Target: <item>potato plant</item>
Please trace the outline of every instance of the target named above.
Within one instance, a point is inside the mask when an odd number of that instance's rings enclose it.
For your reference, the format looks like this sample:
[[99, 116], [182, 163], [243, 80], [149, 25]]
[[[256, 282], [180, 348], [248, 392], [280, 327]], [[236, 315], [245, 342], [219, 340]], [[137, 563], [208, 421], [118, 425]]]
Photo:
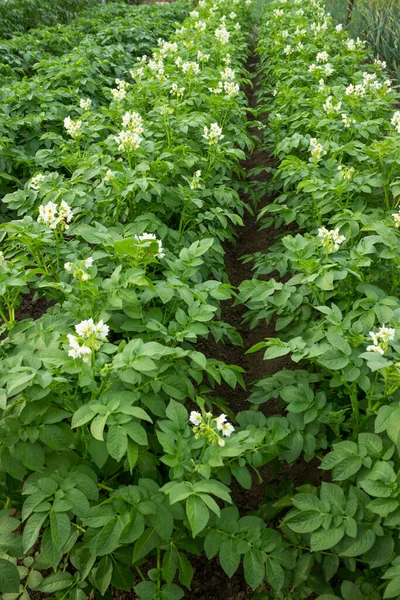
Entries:
[[[235, 417], [226, 401], [213, 395], [216, 384], [243, 385], [243, 369], [205, 356], [195, 344], [208, 336], [240, 345], [239, 333], [220, 319], [221, 302], [234, 294], [224, 271], [222, 242], [233, 237], [245, 209], [231, 178], [243, 176], [239, 162], [253, 143], [246, 129], [247, 100], [239, 87], [249, 78], [244, 66], [252, 33], [251, 0], [202, 0], [168, 40], [160, 38], [153, 54], [120, 65], [121, 74], [111, 86], [101, 79], [61, 112], [53, 102], [42, 106], [43, 117], [57, 122], [55, 131], [38, 131], [29, 160], [30, 179], [4, 198], [5, 218], [0, 227], [1, 342], [0, 351], [0, 504], [0, 588], [6, 600], [27, 599], [32, 590], [72, 600], [105, 596], [110, 587], [135, 592], [141, 600], [182, 598], [194, 575], [189, 554], [217, 555], [226, 574], [233, 575], [242, 560], [247, 581], [255, 589], [268, 573], [277, 589], [284, 569], [294, 567], [294, 551], [257, 516], [239, 516], [229, 489], [233, 479], [249, 490], [254, 472], [277, 455], [276, 446], [288, 433], [281, 423], [267, 427], [261, 415], [247, 411]], [[18, 307], [25, 294], [46, 298], [51, 305], [39, 319], [19, 319]], [[137, 14], [173, 14], [173, 8], [160, 7]], [[97, 100], [98, 85], [107, 102]], [[43, 67], [43, 80], [54, 76]], [[99, 41], [98, 54], [103, 57], [104, 48]], [[10, 155], [12, 169], [17, 161]]]
[[399, 470], [400, 306], [398, 296], [400, 162], [399, 158], [400, 114], [393, 106], [397, 98], [382, 62], [374, 59], [361, 41], [349, 39], [340, 26], [335, 26], [319, 0], [291, 3], [285, 0], [267, 4], [258, 42], [260, 87], [258, 113], [270, 113], [263, 144], [275, 155], [278, 163], [272, 182], [258, 187], [260, 195], [267, 190], [276, 198], [260, 212], [261, 227], [291, 228], [290, 234], [278, 234], [268, 253], [245, 257], [254, 262], [254, 278], [241, 284], [239, 300], [247, 305], [247, 318], [253, 327], [262, 322], [275, 323], [277, 337], [258, 343], [251, 351], [265, 349], [265, 361], [287, 355], [294, 366], [257, 381], [250, 399], [256, 408], [279, 396], [286, 415], [271, 418], [283, 424], [290, 430], [291, 454], [280, 453], [278, 460], [293, 462], [298, 456], [308, 461], [316, 457], [327, 479], [318, 487], [306, 484], [275, 502], [275, 514], [284, 508], [280, 527], [285, 541], [295, 550], [296, 574], [285, 572], [278, 598], [309, 598], [312, 594], [320, 600], [367, 598], [375, 600], [399, 597]]

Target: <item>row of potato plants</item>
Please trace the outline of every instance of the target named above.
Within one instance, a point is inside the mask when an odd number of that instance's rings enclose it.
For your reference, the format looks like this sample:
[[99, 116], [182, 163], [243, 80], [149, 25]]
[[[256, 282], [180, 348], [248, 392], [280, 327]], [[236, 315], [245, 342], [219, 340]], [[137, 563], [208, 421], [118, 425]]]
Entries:
[[24, 32], [41, 24], [54, 25], [61, 22], [66, 23], [89, 6], [94, 4], [97, 0], [64, 0], [60, 2], [52, 0], [7, 0], [0, 5], [0, 39], [6, 38], [10, 38], [18, 32]]
[[[275, 440], [287, 434], [282, 425], [267, 429], [263, 415], [248, 410], [233, 416], [226, 401], [214, 393], [221, 381], [233, 388], [243, 384], [242, 369], [206, 356], [196, 344], [211, 335], [218, 341], [241, 344], [240, 335], [220, 318], [221, 301], [234, 295], [224, 268], [222, 242], [233, 237], [245, 208], [232, 181], [244, 175], [240, 163], [252, 142], [246, 129], [247, 101], [239, 86], [249, 80], [245, 65], [252, 34], [251, 0], [201, 0], [167, 42], [161, 38], [152, 56], [133, 61], [109, 92], [110, 103], [102, 107], [83, 96], [64, 119], [62, 133], [45, 134], [48, 146], [32, 156], [32, 178], [5, 200], [9, 211], [16, 211], [15, 219], [1, 224], [0, 286], [2, 333], [0, 348], [0, 588], [6, 600], [27, 600], [32, 589], [59, 599], [109, 596], [108, 587], [134, 591], [141, 600], [179, 600], [190, 587], [193, 573], [189, 555], [217, 556], [224, 571], [231, 577], [242, 561], [247, 582], [255, 589], [265, 578], [278, 590], [283, 567], [288, 571], [295, 566], [295, 553], [258, 515], [240, 515], [229, 490], [233, 480], [250, 490], [253, 474], [275, 454]], [[39, 319], [21, 319], [17, 309], [23, 296], [45, 297], [51, 305]]]
[[[35, 64], [43, 60], [62, 55], [73, 50], [86, 36], [101, 33], [104, 40], [104, 24], [108, 22], [111, 28], [115, 19], [128, 16], [135, 17], [135, 11], [131, 11], [126, 4], [111, 3], [106, 5], [98, 5], [94, 8], [87, 8], [84, 13], [67, 24], [59, 23], [52, 26], [46, 26], [42, 25], [29, 32], [21, 34], [16, 34], [10, 39], [0, 39], [0, 84], [6, 82], [8, 78], [17, 78], [30, 77], [35, 74]], [[107, 40], [108, 44], [112, 40]]]
[[[90, 97], [94, 107], [108, 106], [113, 97], [110, 89], [115, 80], [126, 74], [133, 59], [149, 53], [159, 37], [171, 34], [173, 22], [182, 20], [185, 8], [184, 2], [166, 6], [161, 12], [159, 6], [124, 7], [117, 10], [111, 5], [97, 8], [91, 31], [82, 38], [77, 46], [71, 49], [66, 48], [62, 55], [55, 57], [43, 56], [39, 48], [34, 76], [14, 80], [6, 79], [0, 89], [0, 143], [2, 150], [0, 160], [0, 191], [2, 195], [14, 188], [16, 183], [24, 183], [38, 167], [46, 169], [49, 154], [54, 152], [54, 136], [62, 139], [63, 119], [79, 106], [80, 99]], [[78, 25], [78, 31], [87, 31], [87, 19]], [[54, 40], [57, 31], [44, 36], [47, 41]], [[61, 164], [54, 159], [50, 165], [58, 169]], [[14, 54], [17, 44], [13, 42], [9, 51]], [[23, 36], [20, 48], [24, 46], [27, 36]], [[76, 28], [71, 25], [73, 42]], [[39, 149], [45, 157], [41, 163]]]
[[[284, 538], [296, 552], [297, 577], [284, 573], [282, 591], [273, 598], [306, 598], [317, 595], [320, 600], [377, 600], [400, 596], [399, 530], [400, 526], [400, 302], [399, 298], [400, 212], [400, 112], [393, 106], [398, 99], [381, 61], [375, 60], [362, 41], [349, 39], [340, 25], [335, 26], [320, 0], [273, 1], [267, 5], [258, 41], [260, 90], [258, 111], [269, 115], [263, 143], [279, 162], [270, 184], [260, 184], [258, 192], [274, 194], [274, 201], [260, 211], [261, 228], [274, 227], [277, 235], [268, 252], [245, 257], [254, 263], [255, 277], [240, 286], [240, 299], [247, 307], [246, 317], [253, 327], [260, 322], [275, 323], [276, 337], [257, 344], [251, 351], [265, 349], [265, 361], [288, 355], [292, 365], [258, 381], [249, 400], [260, 409], [279, 396], [286, 415], [267, 418], [267, 423], [285, 423], [292, 433], [290, 461], [315, 459], [324, 476], [320, 486], [307, 483], [273, 503], [274, 514], [284, 510], [279, 527]], [[277, 457], [280, 462], [288, 459], [286, 450]]]

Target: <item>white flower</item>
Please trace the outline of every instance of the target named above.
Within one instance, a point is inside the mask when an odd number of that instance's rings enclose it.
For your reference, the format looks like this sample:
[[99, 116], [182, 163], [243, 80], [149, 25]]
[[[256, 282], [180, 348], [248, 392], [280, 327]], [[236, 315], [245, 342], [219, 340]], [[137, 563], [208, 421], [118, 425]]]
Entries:
[[135, 236], [135, 238], [140, 245], [145, 248], [150, 247], [152, 243], [157, 242], [158, 246], [158, 250], [155, 255], [161, 260], [165, 255], [162, 244], [161, 240], [158, 240], [155, 234], [145, 232], [140, 235]]
[[225, 45], [229, 42], [230, 34], [224, 25], [221, 25], [220, 27], [215, 30], [215, 38], [223, 45]]
[[233, 82], [229, 82], [225, 81], [223, 86], [224, 88], [225, 94], [229, 96], [229, 97], [233, 97], [239, 94], [240, 89], [239, 84]]
[[67, 355], [75, 359], [81, 358], [85, 362], [90, 362], [90, 357], [92, 350], [88, 346], [84, 345], [80, 345], [78, 339], [74, 335], [68, 334], [68, 338], [70, 349]]
[[177, 97], [177, 98], [182, 97], [185, 91], [185, 87], [179, 87], [177, 83], [172, 83], [171, 89], [170, 91], [171, 95], [173, 95]]
[[88, 273], [84, 272], [82, 272], [81, 276], [81, 280], [84, 281], [86, 281], [90, 279], [90, 275]]
[[342, 24], [337, 24], [335, 28], [337, 32], [341, 32], [343, 29], [343, 28]]
[[56, 229], [56, 228], [60, 223], [64, 229], [68, 229], [69, 225], [68, 224], [72, 220], [73, 214], [71, 207], [64, 201], [62, 201], [59, 208], [55, 202], [49, 202], [45, 205], [39, 205], [39, 215], [37, 219], [38, 222], [46, 224], [48, 226], [52, 229]]
[[390, 328], [383, 326], [381, 326], [378, 331], [379, 332], [375, 335], [381, 340], [386, 343], [389, 341], [393, 341], [394, 339], [395, 333], [395, 329], [394, 328]]
[[386, 61], [382, 61], [378, 59], [376, 59], [375, 58], [374, 63], [379, 70], [381, 70], [385, 69], [387, 65]]
[[196, 27], [194, 28], [200, 31], [205, 31], [207, 27], [207, 25], [205, 21], [197, 21], [194, 26]]
[[208, 140], [209, 145], [214, 145], [224, 138], [224, 135], [222, 134], [222, 130], [217, 123], [212, 123], [209, 129], [206, 125], [204, 128], [204, 131], [203, 138], [207, 140]]
[[29, 186], [36, 191], [39, 191], [40, 188], [42, 183], [45, 179], [45, 177], [43, 174], [39, 173], [31, 179]]
[[80, 103], [79, 104], [80, 108], [85, 109], [89, 109], [91, 106], [92, 102], [90, 98], [84, 99], [82, 99], [84, 98], [80, 99]]
[[200, 71], [200, 66], [197, 62], [193, 62], [188, 61], [184, 62], [183, 62], [181, 67], [184, 73], [191, 74], [198, 74]]
[[113, 173], [111, 169], [108, 169], [103, 179], [106, 182], [110, 181], [112, 179], [113, 175]]
[[74, 121], [69, 116], [64, 119], [64, 127], [67, 131], [70, 136], [74, 138], [78, 138], [81, 134], [82, 120]]
[[310, 140], [311, 154], [316, 160], [319, 160], [325, 153], [324, 149], [321, 143], [320, 144], [316, 138], [311, 138]]
[[68, 272], [70, 272], [72, 270], [72, 266], [73, 266], [71, 262], [68, 262], [64, 264], [64, 269]]
[[226, 422], [228, 423], [223, 423], [221, 429], [223, 435], [227, 437], [231, 437], [229, 436], [234, 432], [234, 428], [231, 423]]
[[81, 337], [86, 338], [88, 338], [95, 333], [96, 329], [95, 323], [94, 322], [92, 318], [89, 319], [85, 320], [84, 320], [79, 323], [80, 324], [75, 325], [75, 330], [77, 334]]
[[333, 67], [330, 63], [326, 63], [324, 67], [324, 71], [327, 76], [329, 76], [334, 72], [334, 68]]
[[225, 422], [227, 421], [227, 417], [223, 412], [219, 417], [215, 419], [216, 423], [217, 429], [221, 431]]
[[223, 71], [219, 72], [221, 73], [221, 79], [224, 81], [234, 81], [235, 79], [235, 73], [233, 69], [229, 67], [226, 67]]
[[400, 133], [400, 111], [396, 111], [393, 116], [391, 120], [391, 123], [398, 133]]
[[114, 100], [119, 101], [125, 98], [127, 94], [127, 91], [128, 83], [122, 80], [116, 78], [115, 83], [117, 84], [117, 88], [110, 89], [113, 96]]
[[136, 112], [129, 112], [129, 111], [124, 114], [122, 119], [123, 127], [137, 134], [143, 133], [143, 120], [140, 114]]
[[293, 53], [293, 50], [291, 46], [289, 45], [287, 45], [284, 49], [284, 51], [285, 55], [289, 55]]
[[348, 114], [343, 113], [341, 116], [342, 117], [342, 121], [345, 127], [348, 128], [357, 121], [354, 120], [356, 119], [351, 118]]
[[356, 46], [356, 45], [353, 39], [348, 39], [350, 40], [346, 40], [347, 49], [351, 51], [355, 50]]
[[190, 415], [189, 420], [193, 425], [198, 426], [202, 423], [202, 416], [199, 412], [195, 411], [191, 411]]
[[396, 213], [393, 213], [392, 216], [394, 220], [395, 226], [396, 228], [400, 228], [400, 212]]
[[190, 187], [192, 190], [201, 188], [200, 187], [200, 184], [201, 170], [199, 170], [194, 173], [192, 181], [190, 184]]
[[225, 441], [221, 438], [218, 439], [218, 444], [220, 447], [224, 447], [225, 445]]
[[317, 53], [316, 58], [316, 62], [319, 63], [326, 63], [328, 60], [328, 55], [326, 51], [322, 51], [322, 52]]
[[127, 130], [122, 130], [115, 138], [119, 145], [118, 148], [120, 152], [127, 150], [129, 151], [138, 149], [140, 145], [143, 140], [138, 133]]
[[88, 268], [92, 267], [94, 261], [93, 257], [89, 257], [83, 261], [85, 266]]
[[339, 230], [337, 227], [333, 230], [328, 230], [324, 227], [318, 228], [318, 235], [321, 239], [323, 247], [328, 251], [328, 253], [334, 252], [338, 251], [341, 244], [346, 240], [345, 236], [339, 234]]
[[199, 12], [196, 10], [194, 10], [190, 12], [189, 15], [191, 18], [195, 19], [199, 18]]
[[367, 352], [374, 352], [378, 354], [383, 355], [384, 354], [384, 350], [379, 346], [374, 345], [370, 345], [366, 347]]
[[325, 111], [329, 113], [334, 112], [339, 112], [340, 109], [342, 104], [340, 101], [335, 104], [332, 101], [333, 97], [329, 95], [324, 104], [324, 107]]
[[108, 326], [101, 320], [95, 325], [95, 329], [96, 337], [102, 341], [106, 341], [109, 333], [109, 326]]

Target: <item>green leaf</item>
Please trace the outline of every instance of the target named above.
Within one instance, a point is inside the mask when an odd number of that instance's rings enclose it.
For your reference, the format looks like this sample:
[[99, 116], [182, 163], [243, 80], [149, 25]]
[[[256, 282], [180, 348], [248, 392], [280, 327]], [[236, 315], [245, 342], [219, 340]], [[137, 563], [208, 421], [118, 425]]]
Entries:
[[294, 588], [306, 581], [311, 571], [312, 567], [314, 563], [314, 558], [312, 554], [307, 553], [302, 555], [296, 564], [292, 585]]
[[230, 537], [228, 540], [224, 540], [221, 545], [219, 553], [219, 560], [222, 568], [229, 578], [231, 578], [238, 568], [240, 563], [240, 555], [237, 551], [237, 542], [234, 538]]
[[97, 567], [93, 576], [93, 582], [95, 586], [100, 592], [103, 596], [108, 588], [110, 584], [113, 571], [113, 566], [111, 558], [108, 556], [104, 556], [100, 561]]
[[144, 532], [136, 542], [134, 547], [133, 554], [132, 562], [133, 564], [137, 562], [149, 554], [156, 546], [159, 543], [160, 539], [156, 532], [155, 532], [153, 528], [147, 528]]
[[245, 579], [248, 585], [254, 590], [261, 584], [264, 578], [265, 574], [265, 566], [264, 564], [265, 556], [259, 549], [255, 549], [246, 553], [244, 556], [243, 566], [244, 568]]
[[197, 534], [205, 528], [208, 523], [209, 517], [209, 511], [207, 507], [203, 501], [197, 496], [193, 494], [187, 498], [186, 503], [186, 513], [189, 523], [191, 527], [193, 537], [196, 537]]
[[310, 543], [311, 541], [311, 551], [316, 552], [332, 548], [343, 538], [345, 530], [343, 524], [338, 527], [333, 529], [327, 530], [322, 530], [312, 533]]
[[400, 595], [400, 576], [396, 577], [390, 581], [384, 592], [383, 597], [384, 599], [391, 598], [395, 597]]
[[19, 573], [17, 568], [14, 564], [7, 560], [0, 558], [0, 592], [5, 593], [18, 593], [19, 589], [20, 579]]
[[128, 566], [124, 565], [117, 561], [113, 561], [113, 566], [111, 583], [117, 590], [131, 591], [133, 583], [135, 579], [134, 574]]
[[45, 454], [43, 448], [39, 443], [35, 443], [23, 442], [20, 441], [17, 446], [18, 454], [21, 461], [24, 466], [31, 470], [36, 471], [40, 471], [43, 469], [45, 460]]
[[266, 564], [266, 580], [271, 586], [274, 590], [279, 591], [283, 587], [284, 581], [284, 572], [280, 564], [275, 560], [267, 555]]
[[105, 426], [109, 415], [105, 414], [106, 415], [97, 415], [91, 424], [90, 429], [92, 435], [96, 440], [103, 441], [104, 439], [103, 435]]
[[208, 533], [204, 542], [204, 548], [206, 555], [209, 560], [215, 556], [218, 552], [220, 548], [222, 540], [222, 534], [218, 531], [214, 529], [210, 529]]
[[163, 558], [162, 569], [162, 575], [166, 582], [171, 582], [174, 580], [178, 566], [178, 551], [174, 547], [170, 547], [164, 554]]
[[135, 421], [131, 421], [123, 426], [127, 434], [131, 439], [134, 443], [145, 446], [148, 442], [146, 430], [144, 428], [141, 424]]
[[47, 513], [39, 513], [39, 512], [31, 515], [25, 525], [23, 533], [23, 545], [24, 553], [28, 552], [36, 542], [39, 536], [41, 528], [43, 524], [47, 517]]
[[184, 406], [180, 403], [172, 399], [171, 399], [169, 404], [166, 410], [166, 415], [168, 419], [169, 419], [178, 425], [179, 429], [183, 429], [187, 426], [188, 422], [188, 413]]
[[139, 596], [140, 600], [154, 600], [157, 596], [158, 592], [157, 591], [157, 584], [153, 582], [149, 581], [143, 581], [135, 586], [135, 593]]
[[118, 425], [110, 425], [107, 435], [107, 449], [111, 457], [115, 459], [119, 463], [126, 452], [128, 444], [128, 440], [126, 430], [122, 426]]
[[372, 530], [368, 530], [359, 528], [359, 531], [356, 538], [346, 538], [342, 543], [340, 549], [339, 555], [345, 557], [356, 557], [361, 555], [370, 550], [374, 543], [376, 538], [376, 534]]
[[339, 557], [333, 554], [329, 555], [329, 554], [324, 557], [323, 562], [323, 571], [326, 581], [329, 582], [331, 578], [335, 575], [339, 567]]
[[74, 582], [73, 575], [67, 572], [60, 571], [50, 575], [43, 580], [39, 588], [38, 588], [40, 592], [51, 594], [55, 592], [60, 591], [72, 586]]
[[164, 584], [161, 591], [161, 599], [164, 600], [180, 600], [184, 597], [184, 593], [182, 589], [178, 586], [176, 584], [170, 583], [172, 584]]
[[91, 408], [91, 404], [85, 404], [77, 410], [73, 415], [71, 423], [71, 428], [79, 427], [83, 425], [92, 420], [95, 415], [94, 411]]
[[55, 512], [51, 511], [50, 514], [50, 527], [52, 540], [54, 545], [56, 549], [61, 550], [67, 541], [69, 537], [70, 533], [70, 520], [68, 516], [65, 512]]
[[194, 573], [194, 569], [186, 555], [179, 551], [178, 556], [179, 580], [181, 584], [185, 586], [188, 589], [190, 589], [192, 580]]

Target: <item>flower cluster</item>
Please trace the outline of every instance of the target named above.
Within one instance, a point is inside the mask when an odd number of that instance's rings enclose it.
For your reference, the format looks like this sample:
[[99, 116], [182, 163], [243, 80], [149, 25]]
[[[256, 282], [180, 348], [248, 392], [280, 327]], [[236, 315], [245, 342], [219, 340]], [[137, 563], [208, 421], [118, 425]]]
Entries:
[[197, 62], [191, 61], [193, 62], [187, 61], [182, 63], [181, 67], [183, 72], [187, 74], [197, 75], [200, 71], [200, 66]]
[[31, 179], [29, 186], [34, 190], [37, 191], [39, 191], [41, 187], [41, 185], [45, 179], [45, 177], [43, 174], [39, 173]]
[[350, 128], [351, 126], [352, 125], [356, 123], [355, 119], [351, 117], [347, 114], [346, 113], [342, 113], [341, 115], [343, 126], [344, 124], [345, 128]]
[[81, 120], [73, 121], [69, 116], [64, 119], [64, 127], [70, 136], [74, 138], [78, 138], [81, 134], [82, 121]]
[[118, 147], [119, 151], [134, 151], [138, 149], [142, 141], [141, 133], [143, 133], [143, 120], [140, 114], [136, 112], [128, 112], [123, 115], [122, 123], [124, 128], [115, 138], [118, 143]]
[[171, 89], [170, 91], [171, 95], [175, 96], [178, 98], [183, 96], [185, 91], [185, 87], [179, 87], [177, 83], [172, 83]]
[[[163, 247], [161, 240], [157, 239], [156, 235], [151, 233], [143, 233], [134, 237], [140, 247], [146, 249], [146, 253], [152, 255], [156, 256], [157, 258], [162, 259], [165, 255]], [[154, 255], [151, 248], [155, 242], [159, 248]]]
[[310, 146], [311, 150], [310, 150], [312, 157], [318, 161], [325, 153], [324, 149], [321, 143], [320, 144], [316, 138], [311, 138], [310, 141]]
[[335, 104], [332, 102], [333, 98], [332, 96], [328, 96], [324, 104], [324, 108], [327, 113], [335, 112], [339, 112], [341, 108], [342, 104], [341, 101], [340, 101]]
[[142, 139], [137, 133], [127, 130], [122, 130], [116, 137], [116, 141], [119, 143], [118, 148], [120, 152], [125, 151], [132, 151], [137, 150], [141, 143]]
[[140, 114], [136, 112], [128, 112], [123, 115], [122, 122], [124, 128], [139, 134], [143, 133], [143, 120]]
[[391, 120], [391, 123], [398, 133], [400, 133], [400, 111], [396, 111], [393, 116]]
[[79, 104], [80, 108], [85, 109], [90, 109], [92, 102], [90, 98], [85, 99], [81, 98], [83, 99], [80, 99], [80, 103]]
[[225, 45], [229, 42], [230, 34], [228, 30], [226, 29], [225, 25], [222, 24], [220, 27], [215, 30], [215, 36], [218, 41], [223, 45]]
[[218, 445], [222, 447], [225, 445], [225, 441], [222, 437], [230, 437], [234, 430], [233, 425], [227, 421], [226, 415], [222, 414], [215, 419], [210, 411], [204, 415], [196, 411], [191, 411], [189, 419], [190, 423], [194, 426], [193, 429], [196, 439], [204, 438], [212, 445]]
[[39, 215], [37, 219], [38, 222], [46, 224], [51, 229], [56, 229], [59, 224], [62, 229], [68, 229], [73, 216], [72, 208], [64, 201], [61, 201], [60, 206], [53, 202], [49, 202], [45, 205], [40, 205], [39, 210]]
[[339, 230], [337, 227], [333, 230], [328, 230], [324, 227], [318, 228], [318, 235], [321, 239], [322, 246], [325, 248], [328, 253], [330, 253], [338, 251], [340, 246], [345, 240], [345, 236], [339, 234]]
[[212, 123], [209, 129], [206, 125], [204, 128], [204, 131], [203, 138], [207, 140], [209, 145], [214, 145], [224, 138], [224, 136], [222, 133], [222, 128], [216, 123]]
[[317, 53], [316, 58], [316, 62], [319, 63], [324, 63], [328, 62], [328, 55], [326, 51], [322, 51], [322, 52]]
[[78, 279], [82, 281], [86, 281], [90, 279], [89, 273], [84, 270], [93, 266], [94, 261], [93, 257], [89, 257], [84, 260], [79, 262], [79, 264], [68, 262], [64, 264], [64, 267], [67, 272], [72, 272], [74, 278]]
[[103, 342], [107, 341], [107, 337], [109, 332], [109, 327], [101, 320], [96, 324], [92, 318], [81, 322], [75, 326], [76, 335], [68, 334], [68, 340], [70, 348], [67, 355], [75, 359], [80, 358], [85, 362], [89, 362], [93, 351], [98, 350]]
[[353, 167], [346, 167], [342, 165], [338, 165], [338, 170], [341, 174], [343, 178], [344, 179], [349, 182], [353, 177], [355, 173], [355, 168]]
[[161, 81], [165, 79], [164, 70], [164, 63], [161, 57], [159, 60], [149, 60], [148, 65], [152, 73], [155, 74], [156, 78]]
[[370, 331], [369, 335], [372, 341], [372, 345], [369, 345], [366, 350], [369, 352], [374, 352], [378, 354], [383, 355], [388, 348], [388, 342], [394, 340], [395, 333], [395, 329], [381, 326], [377, 333]]
[[392, 216], [394, 220], [394, 223], [396, 228], [400, 228], [400, 211], [396, 213], [392, 213]]
[[117, 84], [117, 88], [110, 89], [113, 96], [114, 100], [119, 101], [125, 98], [127, 94], [127, 89], [129, 84], [125, 81], [124, 80], [116, 79], [115, 82]]
[[201, 170], [198, 170], [194, 173], [193, 178], [190, 184], [190, 188], [193, 190], [195, 189], [199, 189], [200, 187]]

